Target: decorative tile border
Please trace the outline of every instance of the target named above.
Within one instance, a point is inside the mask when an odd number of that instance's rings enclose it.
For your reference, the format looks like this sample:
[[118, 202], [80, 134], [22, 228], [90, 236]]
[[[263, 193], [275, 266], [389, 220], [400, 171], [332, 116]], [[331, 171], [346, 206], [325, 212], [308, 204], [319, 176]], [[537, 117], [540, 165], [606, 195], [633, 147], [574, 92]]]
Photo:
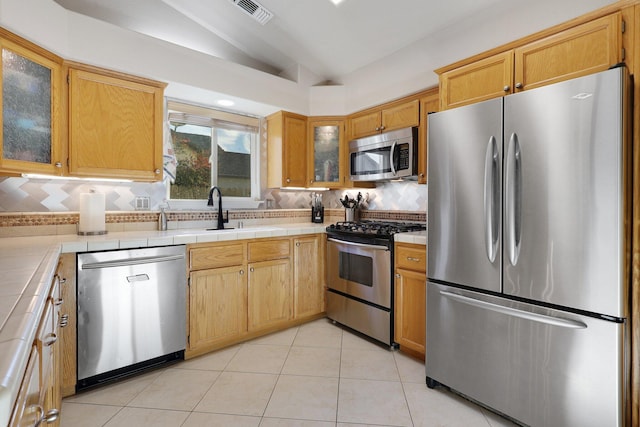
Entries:
[[[22, 213], [0, 213], [0, 228], [5, 227], [67, 225], [77, 224], [79, 220], [79, 212], [52, 212], [48, 213], [34, 212], [24, 212]], [[229, 220], [254, 220], [289, 219], [293, 222], [304, 222], [310, 220], [310, 209], [275, 209], [273, 210], [245, 210], [229, 211]], [[426, 213], [409, 211], [388, 211], [362, 210], [361, 218], [367, 220], [381, 220], [419, 222], [426, 222]], [[143, 212], [137, 211], [119, 212], [107, 212], [105, 218], [106, 223], [111, 224], [134, 223], [155, 222], [158, 218], [158, 212], [148, 211]], [[167, 216], [169, 221], [212, 221], [217, 219], [217, 212], [211, 211], [168, 211]], [[329, 224], [344, 217], [344, 209], [325, 209], [325, 223]]]

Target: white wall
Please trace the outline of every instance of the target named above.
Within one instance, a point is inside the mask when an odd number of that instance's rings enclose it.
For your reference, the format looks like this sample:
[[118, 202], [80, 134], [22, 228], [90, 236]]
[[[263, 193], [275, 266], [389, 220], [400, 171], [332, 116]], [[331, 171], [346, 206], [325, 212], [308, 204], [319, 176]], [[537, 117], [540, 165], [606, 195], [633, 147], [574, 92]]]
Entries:
[[262, 115], [281, 109], [309, 115], [343, 115], [437, 85], [437, 77], [431, 70], [483, 51], [615, 2], [611, 0], [536, 0], [513, 0], [508, 7], [486, 9], [481, 15], [441, 30], [434, 36], [405, 47], [390, 57], [359, 70], [343, 78], [340, 86], [315, 86], [318, 82], [313, 73], [302, 69], [290, 70], [290, 75], [294, 75], [294, 81], [221, 60], [65, 10], [52, 0], [0, 0], [0, 25], [66, 58], [153, 78], [170, 83], [166, 93], [173, 97], [182, 97], [204, 104], [219, 92], [233, 98], [250, 100], [247, 112]]

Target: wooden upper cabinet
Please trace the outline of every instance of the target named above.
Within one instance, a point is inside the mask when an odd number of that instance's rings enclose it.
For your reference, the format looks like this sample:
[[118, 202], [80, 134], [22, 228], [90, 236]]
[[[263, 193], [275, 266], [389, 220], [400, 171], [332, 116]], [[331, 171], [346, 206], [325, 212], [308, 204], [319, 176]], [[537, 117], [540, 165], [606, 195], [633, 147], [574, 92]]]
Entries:
[[440, 74], [440, 89], [441, 109], [445, 110], [502, 96], [510, 92], [513, 78], [513, 51], [507, 51]]
[[402, 101], [389, 104], [381, 108], [373, 110], [368, 110], [350, 116], [348, 122], [350, 140], [406, 127], [418, 126], [420, 122], [420, 106], [418, 98], [408, 101]]
[[26, 173], [40, 173], [60, 176], [64, 171], [64, 155], [61, 134], [62, 127], [60, 113], [62, 76], [62, 59], [27, 41], [0, 28], [0, 46], [2, 53], [1, 74], [2, 90], [0, 94], [1, 121], [0, 134], [0, 172], [11, 174]]
[[294, 187], [307, 187], [307, 117], [289, 112], [280, 111], [267, 117], [267, 164], [268, 168], [267, 175], [267, 186], [271, 188]]
[[621, 12], [600, 18], [515, 49], [515, 91], [525, 90], [605, 70], [622, 61], [622, 49]]
[[421, 121], [419, 131], [418, 160], [418, 183], [423, 184], [427, 183], [427, 164], [428, 142], [428, 114], [440, 111], [440, 103], [439, 92], [437, 88], [434, 88], [422, 97], [420, 99]]
[[622, 38], [622, 14], [618, 12], [581, 24], [534, 41], [524, 41], [522, 45], [513, 48], [456, 68], [447, 67], [437, 71], [440, 75], [440, 89], [441, 109], [448, 109], [554, 83], [605, 70], [623, 61]]
[[162, 179], [163, 105], [163, 92], [165, 84], [96, 68], [72, 64], [69, 69], [69, 174], [75, 176], [122, 178], [143, 181], [153, 181]]
[[341, 118], [319, 117], [309, 118], [308, 125], [308, 130], [309, 152], [307, 169], [309, 173], [309, 186], [326, 187], [332, 188], [343, 186], [345, 182], [344, 154], [345, 144], [344, 138], [345, 128], [344, 120]]

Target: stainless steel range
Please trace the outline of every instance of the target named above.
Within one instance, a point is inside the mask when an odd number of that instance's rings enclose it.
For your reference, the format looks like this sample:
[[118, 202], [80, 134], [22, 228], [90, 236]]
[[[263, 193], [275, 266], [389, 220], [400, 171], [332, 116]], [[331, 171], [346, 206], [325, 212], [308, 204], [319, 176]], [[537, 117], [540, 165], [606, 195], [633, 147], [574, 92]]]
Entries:
[[326, 311], [329, 318], [388, 345], [393, 346], [393, 256], [394, 234], [402, 232], [425, 230], [425, 224], [397, 222], [360, 221], [362, 222], [339, 222], [326, 228], [327, 236], [327, 286]]

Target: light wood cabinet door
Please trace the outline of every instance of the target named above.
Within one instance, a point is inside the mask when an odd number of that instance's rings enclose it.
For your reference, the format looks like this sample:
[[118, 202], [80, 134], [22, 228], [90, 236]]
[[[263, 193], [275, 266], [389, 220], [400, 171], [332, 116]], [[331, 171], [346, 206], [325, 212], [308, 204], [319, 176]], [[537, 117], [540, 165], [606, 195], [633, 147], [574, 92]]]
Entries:
[[521, 91], [605, 70], [622, 61], [622, 48], [621, 13], [616, 13], [589, 22], [515, 49], [515, 91]]
[[61, 314], [60, 334], [59, 332], [61, 353], [61, 392], [63, 398], [75, 394], [75, 390], [77, 379], [77, 354], [76, 349], [77, 345], [76, 328], [77, 323], [76, 314], [76, 253], [66, 253], [61, 255], [61, 262], [58, 268], [58, 274], [60, 278], [60, 294], [62, 301], [60, 312]]
[[324, 312], [324, 288], [322, 280], [322, 275], [324, 271], [324, 258], [321, 253], [320, 237], [314, 236], [294, 239], [294, 262], [293, 267], [294, 273], [294, 319], [317, 314]]
[[271, 188], [294, 187], [307, 187], [307, 117], [300, 115], [281, 111], [267, 117], [267, 186]]
[[381, 111], [374, 111], [367, 113], [354, 115], [350, 117], [348, 121], [349, 125], [349, 139], [355, 139], [376, 134], [380, 132], [381, 120]]
[[69, 68], [69, 174], [75, 176], [124, 178], [142, 181], [154, 181], [162, 179], [163, 100], [163, 84], [154, 85], [95, 71]]
[[62, 175], [64, 171], [63, 164], [64, 153], [61, 135], [61, 113], [62, 59], [0, 28], [0, 47], [2, 54], [0, 104], [0, 172], [15, 173], [41, 173], [55, 175]]
[[513, 79], [513, 51], [507, 51], [446, 72], [440, 75], [440, 89], [441, 109], [444, 110], [503, 96], [511, 91]]
[[419, 126], [420, 118], [420, 104], [418, 99], [413, 100], [385, 108], [381, 111], [381, 131], [385, 132], [403, 128]]
[[439, 92], [437, 88], [435, 88], [427, 95], [420, 99], [420, 110], [421, 118], [419, 130], [418, 161], [418, 183], [423, 184], [427, 183], [427, 173], [428, 137], [428, 114], [440, 111], [440, 103]]
[[400, 269], [396, 269], [395, 296], [395, 311], [394, 315], [395, 327], [395, 341], [400, 345], [400, 349], [409, 349], [423, 357], [425, 356], [426, 334], [426, 273]]
[[194, 352], [201, 348], [211, 347], [220, 342], [240, 336], [247, 331], [247, 276], [243, 265], [214, 269], [197, 271], [190, 273], [189, 308], [189, 349]]
[[275, 326], [291, 319], [293, 303], [292, 292], [290, 259], [275, 260], [258, 262], [249, 264], [248, 294], [248, 328], [250, 332]]
[[309, 186], [335, 188], [345, 185], [344, 152], [346, 147], [344, 138], [345, 128], [344, 120], [340, 119], [320, 118], [309, 118], [308, 125], [309, 134], [308, 139], [309, 143], [308, 162], [307, 168], [309, 173]]
[[27, 365], [25, 375], [18, 393], [9, 425], [11, 427], [32, 427], [38, 423], [43, 414], [41, 405], [39, 373], [38, 367], [40, 363], [39, 354], [35, 345], [33, 346]]
[[222, 244], [216, 244], [212, 246], [193, 248], [189, 249], [189, 267], [191, 270], [212, 269], [223, 267], [242, 265], [245, 261], [246, 255], [246, 244], [241, 242], [236, 243]]
[[248, 261], [252, 262], [277, 259], [282, 258], [288, 258], [290, 254], [290, 238], [285, 239], [261, 240], [253, 241], [248, 243]]

